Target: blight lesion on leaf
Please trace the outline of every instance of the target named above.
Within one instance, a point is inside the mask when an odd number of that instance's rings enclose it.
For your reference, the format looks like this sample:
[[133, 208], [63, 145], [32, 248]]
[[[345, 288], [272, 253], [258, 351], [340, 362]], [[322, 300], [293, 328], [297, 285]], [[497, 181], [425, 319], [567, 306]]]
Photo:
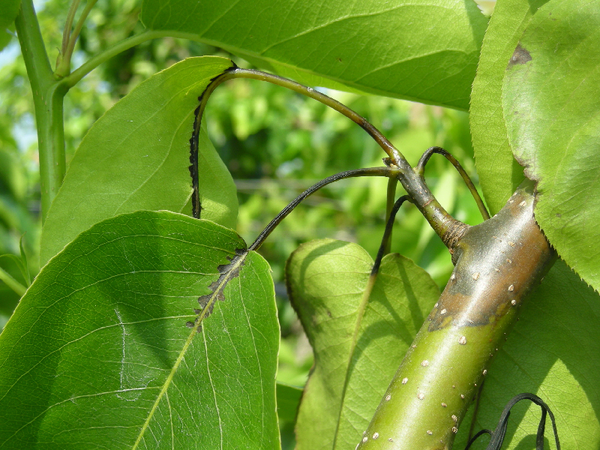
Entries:
[[211, 315], [216, 301], [225, 301], [224, 289], [231, 280], [239, 276], [240, 270], [248, 253], [248, 249], [237, 249], [236, 254], [231, 260], [229, 264], [217, 266], [220, 274], [219, 278], [208, 286], [212, 293], [201, 296], [197, 299], [201, 309], [195, 309], [194, 311], [198, 316], [194, 322], [187, 322], [188, 326], [196, 329], [199, 333], [202, 327], [201, 322]]
[[[29, 289], [0, 336], [0, 448], [32, 448], [40, 442], [55, 442], [58, 448], [72, 448], [72, 442], [98, 444], [117, 441], [128, 447], [156, 447], [158, 442], [170, 448], [218, 448], [224, 442], [242, 448], [245, 442], [257, 442], [261, 448], [276, 448], [279, 440], [275, 402], [275, 379], [279, 334], [273, 285], [267, 262], [254, 252], [238, 253], [246, 245], [236, 233], [212, 222], [168, 212], [140, 211], [108, 219], [81, 234], [45, 266]], [[186, 327], [187, 320], [194, 320], [199, 294], [212, 295], [212, 313], [199, 333]], [[212, 294], [206, 290], [217, 280], [221, 282]], [[227, 300], [216, 302], [221, 293]]]

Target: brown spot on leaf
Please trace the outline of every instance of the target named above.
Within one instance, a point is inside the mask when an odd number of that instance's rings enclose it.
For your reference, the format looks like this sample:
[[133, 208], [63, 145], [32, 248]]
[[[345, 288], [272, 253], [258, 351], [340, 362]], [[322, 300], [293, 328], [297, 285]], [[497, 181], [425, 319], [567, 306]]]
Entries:
[[532, 58], [529, 52], [519, 44], [518, 44], [509, 62], [508, 69], [514, 65], [521, 64], [525, 64], [533, 59]]
[[240, 268], [242, 266], [235, 264], [239, 259], [244, 256], [245, 252], [242, 250], [236, 250], [236, 256], [231, 259], [231, 263], [219, 266], [218, 271], [220, 274], [219, 278], [208, 286], [212, 293], [198, 297], [198, 302], [202, 312], [207, 308], [204, 318], [208, 317], [212, 312], [216, 301], [225, 301], [224, 289], [231, 280], [239, 276]]

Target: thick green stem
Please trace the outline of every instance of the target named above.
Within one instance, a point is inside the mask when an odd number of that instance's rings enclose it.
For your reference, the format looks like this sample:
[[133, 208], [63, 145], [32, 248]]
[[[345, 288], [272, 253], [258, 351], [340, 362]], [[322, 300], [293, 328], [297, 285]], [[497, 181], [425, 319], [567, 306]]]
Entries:
[[[46, 218], [49, 209], [62, 184], [66, 170], [63, 101], [68, 90], [99, 65], [114, 56], [136, 45], [149, 40], [169, 35], [177, 35], [173, 33], [149, 31], [137, 35], [116, 44], [88, 61], [72, 73], [68, 74], [68, 66], [74, 43], [88, 9], [83, 15], [76, 30], [66, 42], [66, 54], [61, 55], [57, 74], [53, 73], [44, 45], [32, 0], [23, 0], [20, 11], [15, 23], [33, 93], [38, 141], [38, 146], [40, 165], [41, 201], [42, 221]], [[186, 34], [181, 34], [181, 37], [191, 37]]]
[[44, 221], [50, 207], [62, 184], [66, 170], [66, 164], [64, 132], [63, 102], [66, 91], [62, 86], [54, 84], [41, 95], [42, 100], [36, 104], [36, 123], [38, 134], [38, 139], [40, 170], [42, 221]]
[[393, 380], [358, 448], [408, 450], [450, 449], [461, 422], [486, 373], [491, 359], [504, 341], [509, 328], [517, 318], [517, 313], [525, 296], [541, 279], [557, 258], [533, 218], [534, 197], [532, 183], [527, 180], [497, 215], [479, 225], [469, 229], [456, 247], [457, 264], [449, 282], [436, 305], [422, 327]]
[[34, 101], [40, 164], [41, 201], [42, 205], [42, 221], [46, 216], [49, 208], [62, 183], [66, 168], [63, 117], [63, 99], [68, 89], [56, 79], [51, 68], [42, 38], [32, 0], [22, 0], [21, 9], [15, 23], [32, 90]]

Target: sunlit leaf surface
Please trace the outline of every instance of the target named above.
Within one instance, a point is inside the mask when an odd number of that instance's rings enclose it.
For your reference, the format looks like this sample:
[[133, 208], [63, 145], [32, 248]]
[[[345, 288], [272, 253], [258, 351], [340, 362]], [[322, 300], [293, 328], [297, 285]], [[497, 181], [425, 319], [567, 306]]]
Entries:
[[[267, 263], [256, 253], [241, 252], [246, 244], [232, 231], [210, 222], [168, 212], [136, 212], [103, 221], [80, 235], [43, 269], [20, 303], [0, 337], [0, 448], [80, 449], [85, 448], [237, 448], [274, 449], [280, 445], [274, 396], [279, 334], [272, 281]], [[212, 294], [215, 301], [206, 307], [199, 333], [193, 327], [200, 307], [198, 297]]]
[[350, 2], [339, 0], [293, 2], [266, 0], [247, 2], [232, 0], [211, 1], [183, 0], [145, 0], [142, 11], [142, 22], [152, 30], [167, 30], [221, 47], [263, 68], [272, 70], [306, 84], [343, 89], [347, 87], [366, 92], [467, 109], [481, 43], [487, 20], [473, 1], [451, 0], [430, 0], [423, 2], [396, 0], [385, 2]]
[[496, 6], [485, 36], [471, 96], [470, 115], [471, 132], [478, 175], [486, 201], [492, 213], [496, 213], [501, 209], [523, 179], [523, 169], [514, 158], [509, 144], [502, 106], [502, 84], [506, 67], [521, 36], [524, 29], [540, 6], [548, 0], [538, 0], [526, 2], [519, 0], [502, 0]]
[[[141, 210], [165, 210], [190, 213], [191, 181], [189, 170], [189, 140], [192, 134], [194, 118], [193, 110], [198, 106], [198, 99], [211, 79], [231, 66], [231, 62], [225, 58], [208, 57], [185, 60], [153, 76], [121, 100], [94, 124], [80, 145], [69, 167], [62, 188], [53, 203], [43, 229], [41, 251], [42, 265], [80, 233], [99, 221], [121, 214]], [[199, 142], [205, 147], [200, 150], [200, 183], [202, 188], [203, 212], [202, 217], [229, 226], [234, 226], [237, 214], [237, 194], [232, 178], [203, 131]]]
[[597, 225], [600, 220], [600, 94], [600, 48], [597, 44], [600, 40], [600, 10], [596, 2], [584, 0], [571, 1], [553, 0], [540, 9], [524, 33], [506, 76], [504, 86], [504, 108], [510, 142], [515, 156], [525, 165], [527, 176], [538, 181], [537, 189], [536, 218], [542, 229], [559, 254], [582, 278], [596, 289], [600, 291], [600, 253], [598, 249], [600, 229]]

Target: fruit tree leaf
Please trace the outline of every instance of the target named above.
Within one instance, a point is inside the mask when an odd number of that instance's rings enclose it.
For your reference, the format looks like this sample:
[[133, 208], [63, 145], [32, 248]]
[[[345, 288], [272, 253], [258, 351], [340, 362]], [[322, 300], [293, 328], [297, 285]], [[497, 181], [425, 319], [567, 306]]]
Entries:
[[[513, 396], [526, 392], [536, 393], [549, 405], [556, 418], [562, 449], [584, 450], [600, 448], [600, 424], [598, 413], [600, 409], [600, 388], [597, 381], [597, 375], [600, 371], [600, 362], [597, 356], [600, 352], [600, 297], [561, 261], [558, 261], [543, 282], [525, 302], [519, 320], [488, 370], [474, 430], [495, 428], [503, 408]], [[508, 431], [503, 450], [535, 449], [535, 436], [541, 414], [540, 407], [523, 403], [511, 411]], [[469, 428], [469, 424], [463, 424], [454, 448], [464, 448]], [[552, 444], [548, 448], [555, 449], [549, 422], [546, 426], [546, 437]], [[483, 436], [478, 446], [474, 445], [473, 449], [484, 449], [489, 439]]]
[[[273, 286], [268, 265], [257, 253], [242, 251], [246, 245], [236, 233], [210, 221], [198, 220], [176, 213], [143, 211], [107, 219], [82, 233], [44, 267], [21, 301], [0, 337], [0, 448], [78, 449], [83, 448], [249, 448], [277, 448], [279, 439], [275, 402], [275, 380], [279, 334]], [[200, 331], [190, 327], [198, 317], [199, 295], [206, 305]]]
[[471, 84], [474, 77], [481, 41], [488, 22], [473, 1], [451, 0], [430, 0], [426, 2], [395, 0], [388, 2], [349, 2], [342, 0], [328, 0], [317, 3], [306, 1], [293, 2], [266, 0], [243, 2], [232, 0], [213, 1], [183, 0], [145, 0], [142, 10], [142, 21], [149, 28], [191, 37], [223, 48], [259, 66], [308, 84], [340, 89], [350, 88], [366, 92], [467, 109]]
[[[211, 79], [231, 66], [231, 61], [223, 58], [207, 57], [187, 59], [159, 73], [142, 83], [113, 107], [93, 125], [79, 147], [69, 167], [63, 184], [49, 211], [42, 234], [41, 259], [43, 264], [80, 233], [99, 221], [120, 214], [141, 210], [165, 210], [190, 213], [191, 181], [189, 170], [189, 140], [193, 130], [194, 110], [198, 105], [198, 99]], [[229, 226], [234, 226], [237, 214], [237, 196], [233, 180], [203, 131], [200, 140], [200, 172], [201, 196], [204, 208], [202, 217]]]
[[14, 33], [9, 32], [8, 29], [14, 21], [19, 11], [20, 4], [20, 0], [0, 0], [0, 51], [9, 43]]
[[597, 90], [600, 85], [600, 48], [597, 44], [600, 40], [600, 11], [596, 2], [584, 0], [553, 0], [540, 9], [524, 33], [507, 73], [504, 84], [504, 108], [510, 142], [515, 155], [523, 164], [528, 177], [538, 181], [537, 188], [536, 218], [547, 237], [558, 253], [582, 278], [596, 289], [600, 290], [600, 254], [597, 250], [600, 232], [596, 224], [600, 219], [600, 184], [597, 179], [600, 168], [600, 97]]
[[294, 422], [302, 393], [302, 389], [282, 383], [277, 383], [277, 405], [279, 420], [286, 422]]
[[[439, 290], [428, 274], [409, 260], [397, 254], [388, 255], [383, 259], [379, 274], [366, 306], [361, 314], [361, 303], [373, 264], [371, 257], [359, 245], [333, 240], [316, 240], [301, 246], [290, 258], [286, 270], [289, 293], [315, 353], [315, 365], [305, 389], [297, 419], [296, 430], [298, 449], [313, 449], [354, 448], [360, 440], [416, 333], [439, 296]], [[353, 351], [353, 337], [358, 324], [359, 336]], [[347, 372], [349, 376], [345, 398], [343, 393]]]
[[535, 0], [527, 2], [520, 0], [503, 0], [496, 5], [485, 36], [471, 96], [470, 125], [478, 175], [487, 204], [493, 215], [502, 208], [524, 178], [522, 167], [514, 159], [508, 140], [506, 127], [502, 110], [502, 83], [506, 68], [525, 26], [529, 23], [535, 12], [546, 0]]

